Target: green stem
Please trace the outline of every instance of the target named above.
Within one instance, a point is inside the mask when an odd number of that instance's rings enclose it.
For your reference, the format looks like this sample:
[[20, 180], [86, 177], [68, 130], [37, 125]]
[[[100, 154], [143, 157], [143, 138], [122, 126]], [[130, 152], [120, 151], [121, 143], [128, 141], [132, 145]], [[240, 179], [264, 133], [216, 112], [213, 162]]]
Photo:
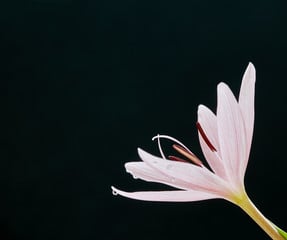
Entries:
[[244, 195], [240, 200], [236, 201], [238, 206], [242, 208], [261, 228], [269, 235], [271, 239], [276, 240], [285, 240], [282, 235], [281, 235], [270, 221], [266, 218], [263, 215], [256, 207], [251, 201], [247, 195], [248, 194], [244, 194]]

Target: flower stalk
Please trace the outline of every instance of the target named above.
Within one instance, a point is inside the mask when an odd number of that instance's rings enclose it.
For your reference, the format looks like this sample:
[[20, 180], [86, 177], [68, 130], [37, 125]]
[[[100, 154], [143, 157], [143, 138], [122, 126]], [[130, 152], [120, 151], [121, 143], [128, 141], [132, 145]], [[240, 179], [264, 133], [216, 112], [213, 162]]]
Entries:
[[268, 235], [271, 239], [276, 240], [284, 240], [284, 239], [277, 229], [276, 230], [275, 225], [264, 216], [253, 203], [245, 192], [241, 196], [241, 197], [236, 199], [234, 203], [237, 205], [251, 217]]

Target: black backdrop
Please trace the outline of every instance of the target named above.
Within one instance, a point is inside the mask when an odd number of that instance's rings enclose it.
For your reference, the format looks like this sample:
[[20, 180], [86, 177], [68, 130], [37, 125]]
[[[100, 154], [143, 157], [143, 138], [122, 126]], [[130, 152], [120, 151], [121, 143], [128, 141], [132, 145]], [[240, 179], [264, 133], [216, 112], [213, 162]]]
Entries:
[[246, 188], [256, 205], [272, 220], [286, 230], [286, 178], [287, 164], [285, 151], [287, 129], [286, 86], [287, 22], [285, 1], [157, 1], [115, 1], [32, 0], [27, 1], [1, 1], [0, 12], [0, 73], [1, 144], [0, 181], [0, 239], [38, 239], [101, 239], [105, 240], [132, 239], [268, 239], [264, 232], [236, 207], [222, 200], [214, 200], [192, 203], [157, 203], [136, 201], [112, 196], [110, 186], [114, 185], [125, 190], [151, 190], [165, 188], [157, 184], [150, 184], [135, 180], [124, 171], [123, 163], [139, 159], [136, 152], [138, 146], [157, 154], [156, 146], [150, 138], [158, 133], [169, 134], [182, 140], [201, 156], [195, 125], [198, 104], [203, 103], [216, 110], [216, 85], [221, 81], [227, 82], [237, 95], [242, 75], [249, 61], [253, 62], [257, 70], [255, 132], [250, 160], [246, 177]]

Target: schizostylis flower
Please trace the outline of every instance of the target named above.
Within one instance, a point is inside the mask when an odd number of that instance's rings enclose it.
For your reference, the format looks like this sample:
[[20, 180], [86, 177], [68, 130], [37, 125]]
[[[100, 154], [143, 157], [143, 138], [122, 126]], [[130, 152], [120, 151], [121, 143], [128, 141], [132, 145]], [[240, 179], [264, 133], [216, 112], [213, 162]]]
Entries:
[[[261, 214], [250, 200], [245, 190], [244, 179], [249, 157], [253, 133], [254, 123], [255, 72], [253, 64], [249, 63], [242, 80], [238, 101], [228, 86], [224, 83], [219, 83], [217, 89], [217, 109], [215, 114], [205, 106], [199, 104], [198, 111], [198, 119], [196, 124], [198, 131], [200, 145], [207, 163], [207, 166], [188, 148], [184, 144], [172, 137], [165, 135], [157, 135], [152, 139], [157, 140], [160, 153], [160, 157], [155, 156], [139, 148], [138, 153], [143, 162], [129, 162], [125, 164], [126, 170], [136, 178], [151, 182], [162, 183], [173, 187], [177, 190], [165, 191], [151, 191], [129, 192], [122, 191], [112, 186], [113, 193], [129, 198], [148, 201], [187, 202], [219, 198], [232, 202], [240, 207], [273, 239], [285, 239], [279, 229]], [[172, 156], [166, 157], [160, 143], [160, 139], [168, 139], [174, 142], [173, 148], [182, 156]]]

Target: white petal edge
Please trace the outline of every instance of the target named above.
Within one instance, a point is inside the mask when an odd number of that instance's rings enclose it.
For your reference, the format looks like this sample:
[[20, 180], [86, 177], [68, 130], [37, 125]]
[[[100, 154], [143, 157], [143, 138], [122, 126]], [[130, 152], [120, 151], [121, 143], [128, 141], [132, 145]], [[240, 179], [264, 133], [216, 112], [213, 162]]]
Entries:
[[222, 198], [216, 195], [198, 191], [152, 191], [132, 192], [128, 192], [122, 191], [112, 186], [112, 190], [114, 195], [120, 195], [129, 198], [139, 200], [147, 201], [168, 202], [186, 202], [199, 201], [203, 200], [220, 198]]

